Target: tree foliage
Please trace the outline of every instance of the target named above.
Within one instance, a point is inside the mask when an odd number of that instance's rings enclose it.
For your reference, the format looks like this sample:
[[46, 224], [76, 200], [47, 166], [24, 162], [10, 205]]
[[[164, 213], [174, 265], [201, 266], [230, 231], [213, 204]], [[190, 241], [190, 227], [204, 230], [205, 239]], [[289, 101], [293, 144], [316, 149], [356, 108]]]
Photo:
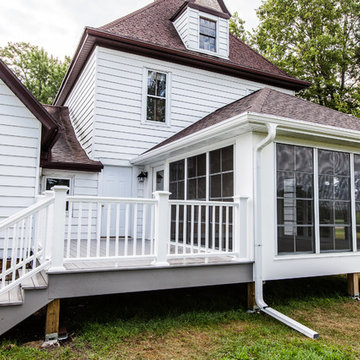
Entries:
[[231, 34], [232, 34], [244, 42], [247, 43], [251, 40], [249, 38], [250, 36], [249, 32], [245, 30], [245, 21], [239, 16], [238, 12], [234, 12], [234, 13], [230, 19], [229, 24], [229, 29]]
[[0, 57], [11, 69], [24, 85], [41, 103], [48, 104], [52, 104], [59, 88], [70, 63], [70, 57], [65, 57], [64, 62], [50, 55], [43, 49], [28, 43], [20, 42], [22, 43], [9, 43], [6, 47], [0, 48]]
[[304, 98], [334, 109], [360, 116], [360, 0], [268, 0], [260, 6], [257, 12], [260, 22], [259, 26], [252, 35], [252, 39], [261, 53], [271, 61], [288, 73], [298, 78], [309, 81], [312, 85], [301, 94]]

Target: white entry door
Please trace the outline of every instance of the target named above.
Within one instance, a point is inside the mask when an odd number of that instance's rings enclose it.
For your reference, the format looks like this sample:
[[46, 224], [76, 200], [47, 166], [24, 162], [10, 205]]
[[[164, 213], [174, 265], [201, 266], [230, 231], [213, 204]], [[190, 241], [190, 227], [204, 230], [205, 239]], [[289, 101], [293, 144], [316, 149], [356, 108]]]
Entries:
[[[127, 167], [105, 166], [102, 179], [102, 195], [105, 197], [132, 197], [132, 169]], [[112, 205], [111, 209], [110, 224], [110, 236], [116, 236], [116, 206]], [[107, 218], [108, 210], [107, 206], [102, 206], [102, 236], [106, 236], [107, 226]], [[120, 221], [121, 225], [120, 227], [119, 236], [124, 235], [125, 230], [124, 227], [124, 222]], [[124, 220], [125, 214], [125, 209], [123, 205], [120, 210], [120, 218]]]

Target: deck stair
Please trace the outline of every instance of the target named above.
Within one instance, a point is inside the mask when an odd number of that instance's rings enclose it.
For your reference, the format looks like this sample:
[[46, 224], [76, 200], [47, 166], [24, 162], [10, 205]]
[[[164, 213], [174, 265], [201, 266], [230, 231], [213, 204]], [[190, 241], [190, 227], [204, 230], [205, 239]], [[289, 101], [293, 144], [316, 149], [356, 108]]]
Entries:
[[48, 288], [47, 275], [44, 270], [24, 280], [22, 284], [8, 291], [0, 296], [0, 335], [4, 334], [7, 331], [48, 304], [51, 300], [48, 295]]

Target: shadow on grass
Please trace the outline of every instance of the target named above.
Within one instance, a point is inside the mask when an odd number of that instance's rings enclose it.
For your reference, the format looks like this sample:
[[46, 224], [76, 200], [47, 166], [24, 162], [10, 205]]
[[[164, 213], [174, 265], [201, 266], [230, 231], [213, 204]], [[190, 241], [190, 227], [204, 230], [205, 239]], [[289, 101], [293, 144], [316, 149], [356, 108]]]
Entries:
[[[117, 324], [136, 323], [138, 331], [154, 324], [154, 328], [158, 327], [162, 320], [166, 319], [164, 327], [174, 327], [181, 323], [209, 323], [221, 321], [223, 315], [225, 320], [231, 318], [236, 311], [238, 318], [247, 318], [251, 317], [245, 313], [246, 307], [246, 284], [175, 290], [93, 297], [61, 300], [61, 321], [69, 333], [80, 334], [93, 324]], [[329, 301], [338, 299], [346, 295], [346, 278], [336, 277], [302, 279], [268, 282], [265, 286], [265, 298], [274, 307], [278, 306], [283, 307], [294, 302], [303, 303], [309, 301], [309, 306], [315, 302], [323, 300]], [[7, 333], [1, 340], [20, 344], [31, 341], [42, 340], [44, 336], [45, 311], [43, 310], [29, 318]]]

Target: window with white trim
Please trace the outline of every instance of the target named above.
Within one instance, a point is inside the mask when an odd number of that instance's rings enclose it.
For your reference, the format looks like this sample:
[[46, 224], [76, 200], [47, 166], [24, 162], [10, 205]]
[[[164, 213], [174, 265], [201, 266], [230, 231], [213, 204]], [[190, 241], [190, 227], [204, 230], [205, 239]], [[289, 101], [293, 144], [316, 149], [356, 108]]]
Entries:
[[207, 51], [216, 52], [216, 44], [217, 40], [216, 39], [217, 26], [216, 21], [211, 20], [203, 17], [200, 17], [200, 24], [199, 41], [199, 45], [200, 49], [207, 50]]
[[146, 120], [151, 121], [165, 123], [167, 114], [167, 81], [168, 75], [165, 73], [149, 70], [147, 72], [147, 81], [146, 104]]
[[[352, 239], [352, 212], [351, 183], [355, 184], [355, 199], [357, 219], [360, 219], [360, 193], [356, 189], [360, 190], [360, 155], [354, 155], [354, 177], [351, 176], [350, 153], [281, 144], [277, 144], [276, 148], [277, 164], [277, 219], [278, 241], [278, 254], [326, 252], [341, 252], [353, 250]], [[357, 248], [360, 249], [359, 235], [357, 241]], [[318, 215], [315, 220], [315, 208]], [[316, 157], [317, 167], [314, 167]], [[314, 223], [319, 224], [316, 229]], [[360, 220], [356, 224], [360, 225]]]

